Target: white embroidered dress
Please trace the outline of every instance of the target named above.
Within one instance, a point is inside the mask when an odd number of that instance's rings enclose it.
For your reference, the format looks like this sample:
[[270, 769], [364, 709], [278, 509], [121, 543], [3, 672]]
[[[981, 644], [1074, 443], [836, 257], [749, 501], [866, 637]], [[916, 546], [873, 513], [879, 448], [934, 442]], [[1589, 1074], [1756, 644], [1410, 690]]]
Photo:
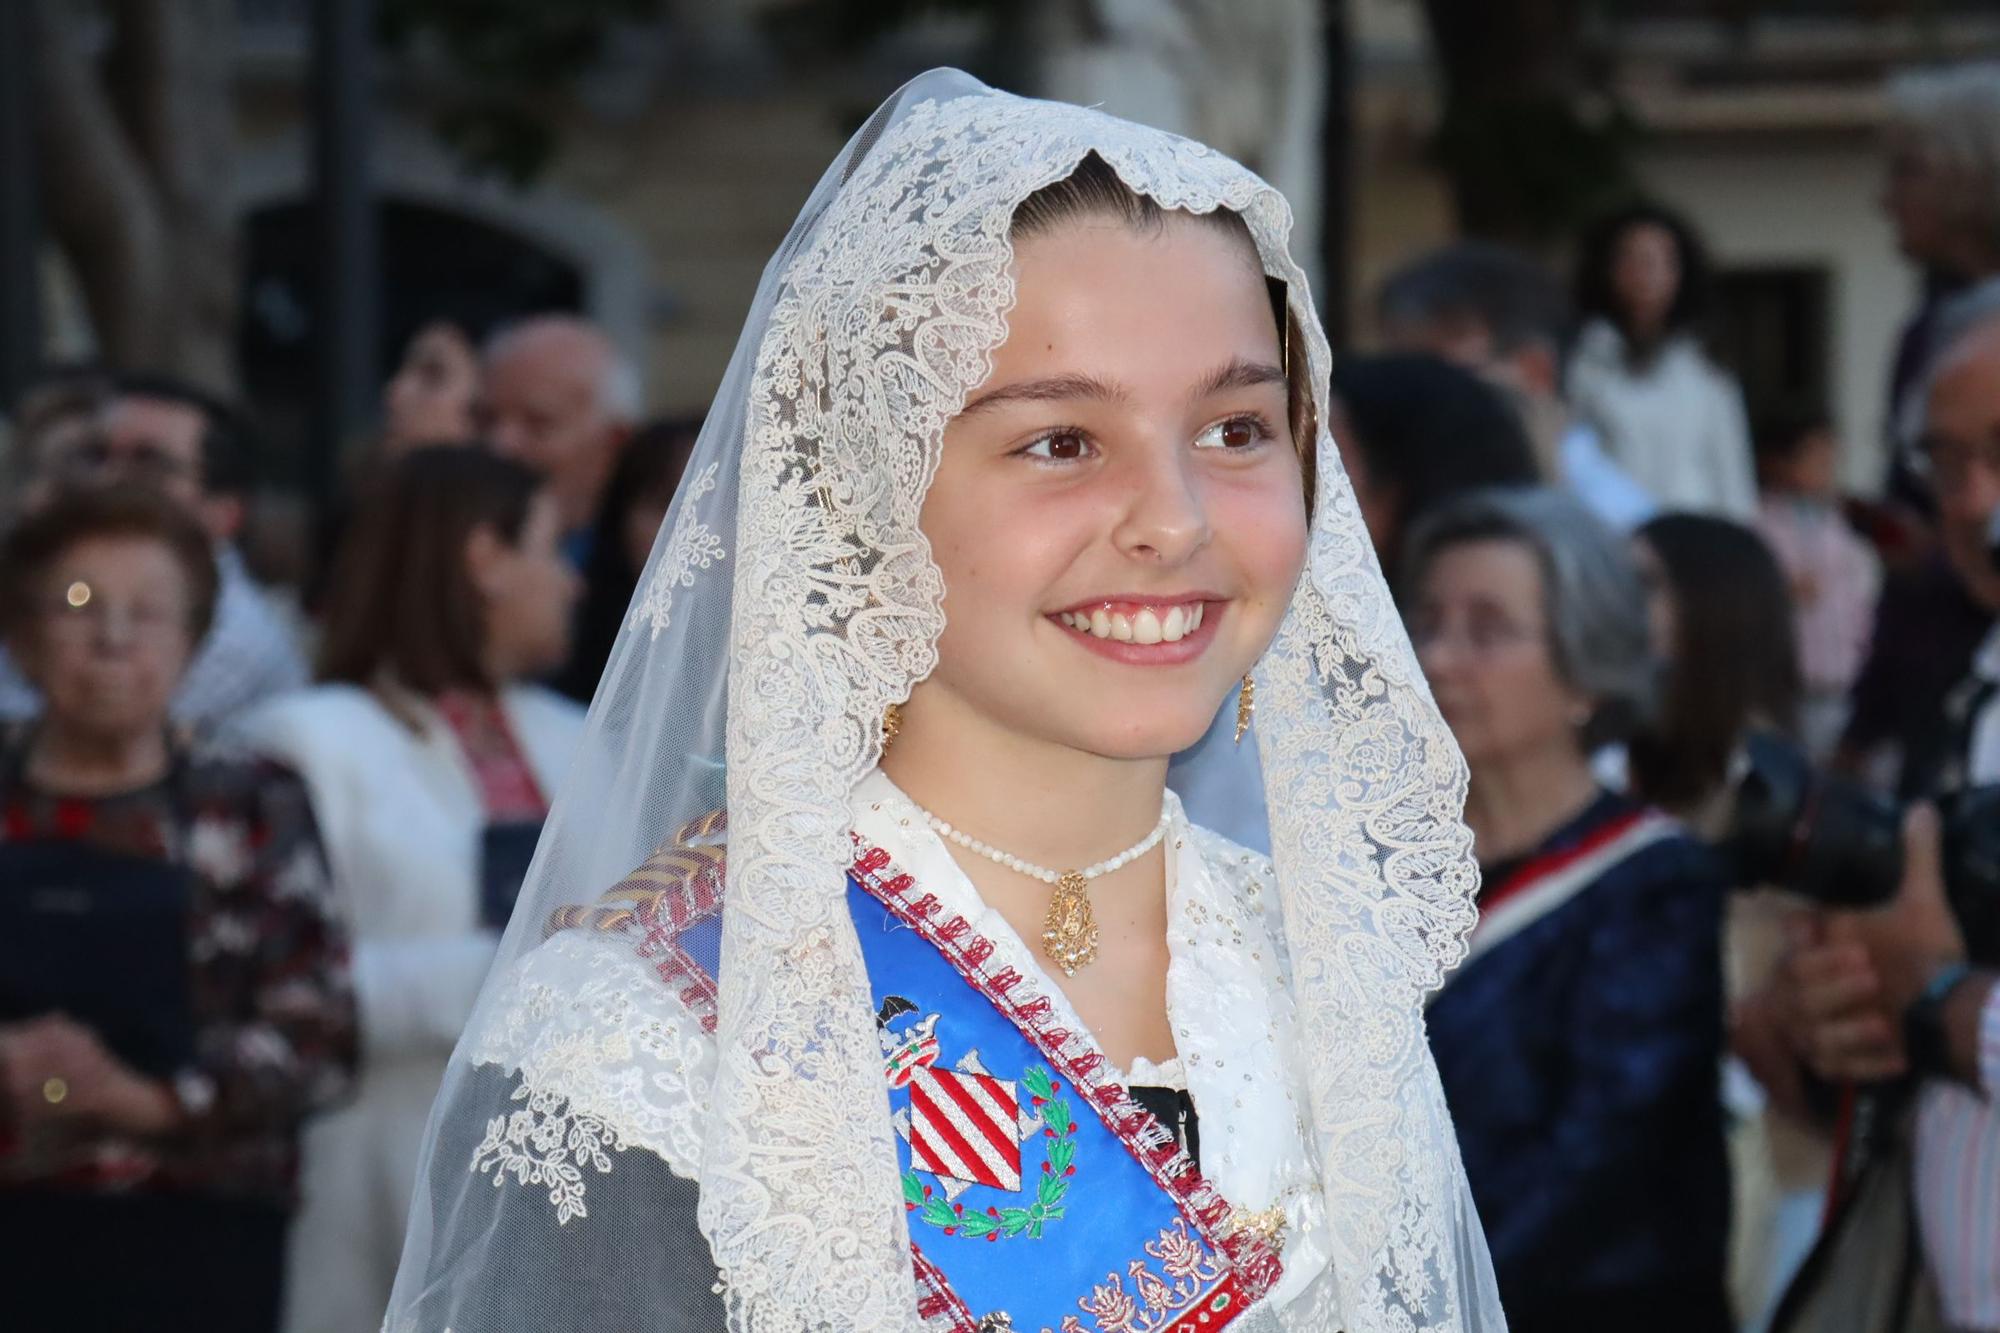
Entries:
[[[1282, 1279], [1265, 1300], [1271, 1311], [1317, 1311], [1305, 1328], [1332, 1316], [1325, 1214], [1302, 1111], [1309, 1095], [1303, 1081], [1270, 861], [1189, 823], [1170, 793], [1167, 1009], [1179, 1056], [1160, 1066], [1142, 1059], [1117, 1081], [1181, 1087], [1190, 1094], [1203, 1127], [1202, 1173], [1233, 1208], [1254, 1213], [1277, 1207], [1285, 1213]], [[561, 1217], [587, 1217], [593, 1175], [618, 1172], [620, 1146], [652, 1152], [671, 1165], [693, 1160], [672, 1132], [673, 1107], [648, 1104], [658, 1071], [712, 1066], [712, 1038], [626, 936], [560, 933], [519, 963], [502, 990], [515, 990], [515, 1003], [488, 1010], [497, 1019], [468, 1035], [472, 1059], [519, 1075], [527, 1112], [495, 1117], [470, 1166], [495, 1173], [498, 1188], [540, 1190]], [[1050, 1003], [1076, 1054], [1099, 1050], [1037, 954], [990, 908], [915, 806], [877, 769], [857, 786], [853, 824], [862, 844], [882, 849], [940, 903], [939, 918], [960, 917], [995, 947], [992, 968], [1011, 967]]]

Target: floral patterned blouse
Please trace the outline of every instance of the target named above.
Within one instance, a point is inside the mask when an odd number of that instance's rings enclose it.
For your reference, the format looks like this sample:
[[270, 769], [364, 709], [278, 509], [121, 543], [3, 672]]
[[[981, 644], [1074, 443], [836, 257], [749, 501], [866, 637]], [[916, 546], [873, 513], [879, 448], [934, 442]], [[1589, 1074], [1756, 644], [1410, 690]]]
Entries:
[[348, 1092], [359, 1052], [347, 937], [332, 902], [330, 877], [304, 786], [289, 769], [213, 746], [178, 747], [170, 776], [145, 788], [104, 797], [76, 798], [40, 792], [25, 776], [27, 734], [0, 735], [0, 843], [70, 840], [122, 855], [169, 860], [190, 870], [188, 993], [194, 1036], [192, 1060], [169, 1081], [188, 1123], [170, 1140], [138, 1142], [103, 1135], [23, 1136], [0, 1123], [0, 1188], [145, 1189], [291, 1201], [297, 1173], [298, 1131], [304, 1117]]

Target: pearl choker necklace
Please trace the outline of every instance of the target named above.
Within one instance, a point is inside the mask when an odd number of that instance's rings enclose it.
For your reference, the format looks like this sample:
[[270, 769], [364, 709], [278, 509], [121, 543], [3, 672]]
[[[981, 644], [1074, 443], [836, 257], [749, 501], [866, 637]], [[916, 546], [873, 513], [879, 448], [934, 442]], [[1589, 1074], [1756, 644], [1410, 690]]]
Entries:
[[1042, 940], [1047, 955], [1068, 977], [1097, 958], [1098, 929], [1086, 891], [1092, 880], [1117, 870], [1151, 851], [1163, 839], [1171, 821], [1171, 806], [1163, 802], [1160, 819], [1144, 839], [1119, 854], [1080, 870], [1060, 871], [1037, 865], [963, 833], [921, 806], [916, 807], [929, 826], [941, 836], [1011, 870], [1056, 887], [1045, 916]]

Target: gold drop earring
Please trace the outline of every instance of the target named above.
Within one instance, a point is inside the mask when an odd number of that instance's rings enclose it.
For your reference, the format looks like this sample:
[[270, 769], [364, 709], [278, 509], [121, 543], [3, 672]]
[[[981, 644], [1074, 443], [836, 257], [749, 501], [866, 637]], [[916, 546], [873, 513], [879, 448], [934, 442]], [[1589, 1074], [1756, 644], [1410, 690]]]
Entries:
[[1239, 744], [1251, 724], [1255, 709], [1255, 686], [1253, 677], [1247, 673], [1242, 680], [1239, 695], [1234, 736], [1234, 741]]
[[881, 724], [881, 751], [885, 756], [897, 738], [902, 722], [899, 703], [891, 703], [884, 708]]

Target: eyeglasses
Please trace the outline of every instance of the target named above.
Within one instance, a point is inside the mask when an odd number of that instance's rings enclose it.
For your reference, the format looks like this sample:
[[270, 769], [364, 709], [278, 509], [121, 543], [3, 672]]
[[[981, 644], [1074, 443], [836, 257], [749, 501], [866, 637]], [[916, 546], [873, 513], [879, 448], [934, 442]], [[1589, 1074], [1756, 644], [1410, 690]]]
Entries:
[[188, 631], [190, 618], [187, 606], [166, 598], [139, 598], [128, 601], [114, 601], [99, 594], [84, 581], [72, 582], [62, 594], [48, 598], [42, 607], [44, 628], [51, 634], [70, 641], [87, 640], [105, 632], [121, 632], [144, 638], [155, 638]]
[[1473, 656], [1490, 657], [1524, 644], [1542, 641], [1547, 633], [1544, 629], [1501, 618], [1477, 617], [1455, 624], [1441, 617], [1425, 617], [1420, 615], [1409, 622], [1409, 633], [1413, 646], [1420, 652], [1449, 643], [1457, 643]]
[[1927, 435], [1918, 440], [1911, 452], [1911, 461], [1916, 470], [1946, 488], [1966, 481], [1975, 468], [1992, 476], [2000, 477], [2000, 439], [1992, 439], [1976, 444], [1937, 435]]
[[186, 480], [199, 480], [201, 473], [199, 465], [179, 456], [167, 446], [157, 441], [141, 439], [120, 447], [102, 435], [92, 434], [62, 453], [55, 463], [55, 470], [61, 480], [69, 482], [86, 482], [115, 478], [150, 485], [157, 485]]

